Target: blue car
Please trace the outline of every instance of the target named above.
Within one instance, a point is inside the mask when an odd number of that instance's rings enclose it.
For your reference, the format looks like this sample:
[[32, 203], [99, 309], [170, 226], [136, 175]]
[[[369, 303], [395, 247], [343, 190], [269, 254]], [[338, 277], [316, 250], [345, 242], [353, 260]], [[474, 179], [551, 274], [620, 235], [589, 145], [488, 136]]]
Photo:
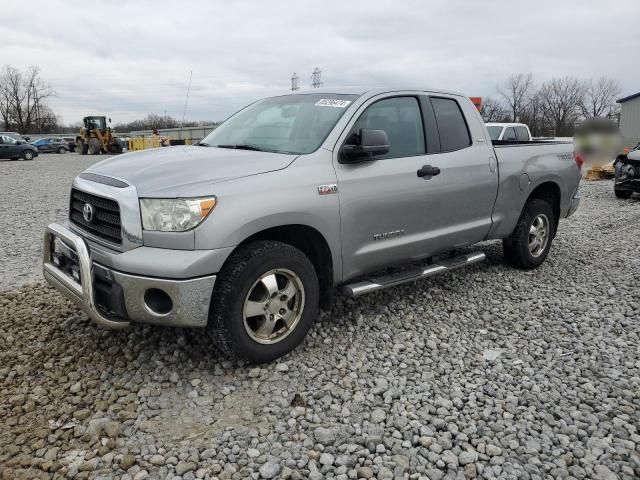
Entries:
[[42, 153], [55, 153], [64, 154], [70, 150], [68, 143], [62, 138], [51, 137], [49, 138], [42, 138], [38, 140], [31, 143], [33, 146], [37, 147], [38, 151]]

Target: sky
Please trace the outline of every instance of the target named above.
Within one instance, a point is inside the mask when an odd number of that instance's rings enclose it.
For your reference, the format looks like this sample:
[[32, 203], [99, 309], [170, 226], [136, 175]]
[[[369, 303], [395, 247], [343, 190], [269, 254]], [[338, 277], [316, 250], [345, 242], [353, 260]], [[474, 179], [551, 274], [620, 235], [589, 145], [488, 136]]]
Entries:
[[624, 95], [640, 91], [640, 0], [541, 0], [537, 1], [501, 0], [396, 1], [316, 0], [221, 1], [213, 0], [172, 1], [106, 0], [98, 2], [67, 0], [3, 0], [0, 27], [0, 63], [24, 69], [31, 65], [39, 66], [43, 77], [57, 93], [48, 103], [66, 124], [78, 122], [86, 115], [106, 114], [116, 123], [127, 122], [154, 113], [182, 119], [191, 71], [192, 79], [185, 119], [220, 121], [254, 99], [288, 92], [293, 71], [300, 77], [300, 93], [311, 90], [311, 72], [320, 67], [325, 89], [339, 89], [346, 86], [371, 87], [421, 87], [459, 91], [470, 96], [496, 96], [496, 86], [513, 73], [532, 73], [537, 84], [553, 77], [572, 76], [585, 79], [606, 76], [619, 80]]

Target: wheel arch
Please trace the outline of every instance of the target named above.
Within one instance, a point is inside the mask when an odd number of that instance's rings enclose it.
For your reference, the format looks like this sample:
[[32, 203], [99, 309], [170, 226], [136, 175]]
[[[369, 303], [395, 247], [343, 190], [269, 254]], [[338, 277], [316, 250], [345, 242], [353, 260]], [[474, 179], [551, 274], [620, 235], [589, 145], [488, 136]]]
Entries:
[[258, 240], [268, 240], [277, 241], [288, 244], [300, 250], [310, 259], [317, 273], [320, 287], [320, 305], [324, 308], [329, 308], [333, 300], [334, 282], [334, 264], [330, 247], [325, 237], [316, 229], [310, 226], [302, 224], [287, 224], [267, 228], [252, 234], [243, 240], [231, 253], [228, 260], [239, 247]]
[[554, 181], [549, 180], [541, 183], [532, 190], [527, 199], [527, 203], [531, 199], [538, 199], [546, 201], [550, 204], [554, 213], [555, 226], [554, 235], [557, 230], [561, 213], [561, 206], [562, 194], [560, 186]]

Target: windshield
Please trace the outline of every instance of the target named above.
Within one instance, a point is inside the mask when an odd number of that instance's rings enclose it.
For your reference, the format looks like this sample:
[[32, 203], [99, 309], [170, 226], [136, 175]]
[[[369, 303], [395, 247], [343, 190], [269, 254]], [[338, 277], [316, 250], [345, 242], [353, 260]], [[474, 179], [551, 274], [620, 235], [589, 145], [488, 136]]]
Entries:
[[235, 114], [214, 130], [199, 143], [205, 146], [219, 146], [225, 148], [246, 148], [254, 150], [296, 154], [310, 153], [318, 149], [336, 123], [351, 103], [356, 99], [358, 95], [326, 94], [297, 94], [268, 98], [254, 103]]
[[503, 128], [504, 127], [498, 126], [488, 126], [487, 129], [489, 133], [491, 140], [498, 140], [498, 139]]

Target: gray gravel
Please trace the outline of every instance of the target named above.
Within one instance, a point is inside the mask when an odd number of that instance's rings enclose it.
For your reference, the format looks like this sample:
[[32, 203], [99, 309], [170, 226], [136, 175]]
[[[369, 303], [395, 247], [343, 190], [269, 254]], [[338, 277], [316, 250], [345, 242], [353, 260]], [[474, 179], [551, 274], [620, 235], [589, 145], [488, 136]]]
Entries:
[[95, 162], [109, 156], [84, 156], [74, 153], [64, 154], [41, 154], [32, 161], [18, 161], [0, 160], [0, 206], [0, 243], [2, 250], [0, 257], [0, 291], [7, 290], [39, 280], [41, 275], [42, 238], [45, 226], [52, 221], [64, 219], [68, 212], [68, 202], [71, 182], [76, 175]]
[[[583, 184], [584, 204], [575, 216], [563, 222], [546, 265], [533, 272], [521, 272], [503, 266], [498, 242], [482, 245], [489, 261], [462, 271], [354, 300], [341, 300], [321, 318], [302, 347], [276, 363], [260, 367], [229, 362], [220, 356], [199, 332], [138, 326], [123, 332], [108, 332], [91, 325], [82, 313], [47, 286], [32, 285], [0, 294], [0, 478], [175, 478], [410, 479], [519, 478], [631, 479], [640, 477], [640, 245], [640, 200], [615, 200], [610, 181]], [[56, 205], [46, 206], [63, 217], [67, 191], [56, 185]], [[0, 171], [22, 172], [23, 165], [0, 164]], [[2, 231], [3, 240], [32, 234]], [[11, 258], [12, 268], [19, 268], [20, 258]]]

